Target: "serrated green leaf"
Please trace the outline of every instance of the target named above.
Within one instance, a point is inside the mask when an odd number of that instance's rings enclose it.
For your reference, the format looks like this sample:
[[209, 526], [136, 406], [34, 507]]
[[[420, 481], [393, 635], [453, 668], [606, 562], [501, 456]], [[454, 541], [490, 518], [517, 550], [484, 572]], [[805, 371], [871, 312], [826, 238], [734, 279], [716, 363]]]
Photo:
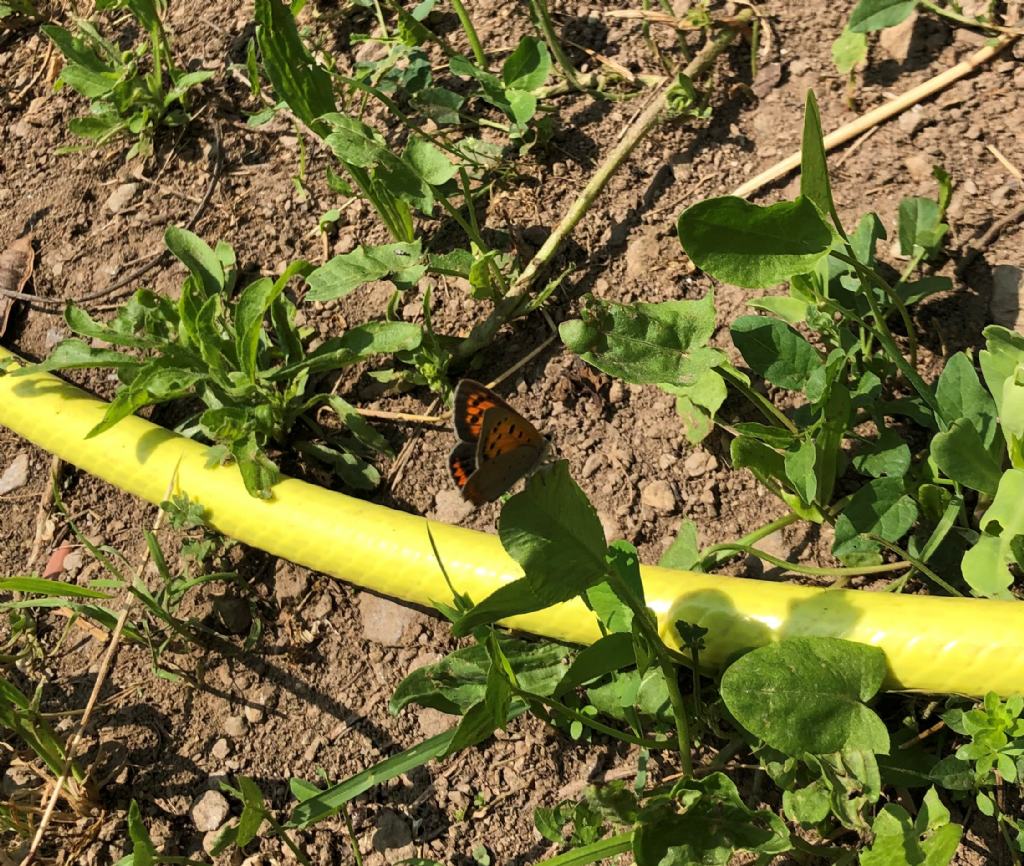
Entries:
[[590, 296], [581, 311], [582, 319], [563, 322], [558, 331], [566, 346], [583, 357], [587, 362], [614, 376], [635, 384], [665, 383], [688, 386], [693, 385], [710, 370], [726, 361], [723, 353], [705, 346], [715, 328], [714, 296], [710, 293], [699, 301], [672, 301], [655, 304], [642, 303], [627, 305], [611, 303]]

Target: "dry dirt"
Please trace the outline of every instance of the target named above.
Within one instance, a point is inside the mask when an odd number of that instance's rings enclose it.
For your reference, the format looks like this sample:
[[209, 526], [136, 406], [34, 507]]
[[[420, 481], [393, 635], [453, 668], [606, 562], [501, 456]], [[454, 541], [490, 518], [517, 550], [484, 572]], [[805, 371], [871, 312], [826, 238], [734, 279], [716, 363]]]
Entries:
[[[217, 780], [240, 772], [255, 779], [277, 808], [289, 805], [288, 778], [340, 780], [451, 724], [434, 710], [389, 716], [385, 700], [402, 676], [457, 646], [443, 619], [405, 608], [261, 553], [235, 547], [228, 555], [246, 579], [265, 629], [251, 651], [228, 639], [175, 659], [200, 685], [193, 687], [156, 678], [142, 649], [122, 646], [87, 746], [108, 776], [100, 799], [117, 816], [134, 796], [155, 839], [168, 853], [202, 857], [203, 821], [218, 818]], [[323, 180], [329, 156], [308, 136], [304, 200], [291, 180], [299, 171], [296, 128], [283, 116], [258, 130], [245, 126], [243, 110], [257, 107], [228, 67], [242, 62], [253, 24], [251, 3], [185, 1], [173, 4], [167, 21], [179, 57], [219, 73], [205, 88], [194, 125], [162, 137], [142, 181], [118, 148], [57, 155], [72, 140], [66, 122], [85, 109], [82, 99], [32, 78], [46, 60], [47, 41], [36, 28], [0, 36], [0, 249], [28, 231], [36, 238], [35, 294], [71, 300], [101, 290], [161, 249], [164, 228], [190, 219], [217, 169], [213, 194], [194, 229], [205, 238], [232, 242], [244, 269], [278, 274], [293, 259], [322, 260], [325, 251], [313, 230], [320, 213], [338, 204]], [[923, 15], [906, 33], [873, 42], [869, 64], [850, 89], [832, 65], [829, 50], [853, 4], [761, 3], [771, 36], [754, 81], [746, 48], [734, 49], [713, 77], [714, 115], [707, 123], [667, 122], [643, 142], [575, 232], [554, 267], [577, 267], [549, 308], [556, 322], [571, 317], [583, 292], [619, 301], [702, 297], [710, 281], [692, 270], [674, 235], [675, 218], [685, 205], [726, 192], [798, 147], [805, 91], [815, 89], [827, 130], [965, 59], [984, 39]], [[695, 450], [682, 436], [671, 398], [653, 388], [623, 386], [589, 370], [555, 342], [504, 384], [502, 392], [550, 437], [601, 514], [609, 535], [637, 543], [645, 561], [656, 561], [684, 517], [696, 520], [704, 544], [737, 537], [783, 513], [748, 474], [728, 470], [728, 439], [715, 435]], [[495, 863], [532, 864], [554, 850], [531, 827], [532, 810], [636, 760], [629, 751], [602, 744], [577, 745], [537, 722], [521, 720], [482, 747], [411, 773], [357, 798], [349, 814], [367, 865], [417, 856], [470, 865], [474, 847], [486, 844]], [[989, 148], [1024, 168], [1024, 46], [1020, 46], [831, 157], [833, 185], [844, 222], [874, 209], [892, 234], [900, 198], [934, 194], [931, 165], [940, 162], [954, 179], [947, 274], [986, 228], [1024, 204], [1021, 184]], [[492, 199], [487, 219], [537, 247], [638, 110], [643, 98], [605, 102], [572, 94], [554, 99], [556, 135], [520, 163], [521, 176]], [[997, 281], [1021, 264], [1022, 228], [1008, 225], [949, 292], [916, 308], [925, 371], [933, 376], [947, 352], [979, 345]], [[444, 465], [452, 434], [397, 425], [382, 428], [397, 446], [416, 435], [414, 460], [378, 501], [447, 521], [493, 531], [497, 505], [471, 512], [453, 495]], [[83, 532], [138, 562], [156, 511], [103, 482], [68, 468], [63, 501]], [[28, 460], [27, 482], [0, 497], [0, 575], [24, 574], [49, 476], [50, 455], [0, 428], [0, 473], [23, 454]], [[654, 70], [636, 22], [604, 17], [605, 6], [554, 2], [555, 18], [564, 35], [641, 72]], [[83, 707], [97, 671], [104, 643], [77, 628], [35, 672], [48, 678], [42, 706], [51, 710]], [[47, 850], [60, 862], [111, 863], [124, 854], [123, 823], [86, 820], [55, 832]], [[495, 377], [549, 336], [546, 322], [537, 315], [504, 330], [472, 367], [476, 379]], [[30, 359], [43, 357], [67, 331], [59, 316], [18, 304], [3, 343]], [[306, 319], [324, 334], [382, 315], [391, 289], [379, 283], [338, 302], [305, 309]], [[472, 4], [485, 44], [497, 57], [529, 23], [522, 8], [485, 0]], [[324, 20], [311, 22], [347, 63], [351, 33], [373, 28], [368, 13], [321, 3]], [[368, 207], [356, 202], [331, 240], [331, 254], [385, 238]], [[314, 863], [352, 862], [343, 822], [333, 819], [302, 838]], [[1004, 847], [975, 812], [958, 863], [1009, 863]], [[465, 333], [482, 311], [453, 288], [438, 293], [434, 322], [451, 333]], [[795, 527], [767, 543], [776, 554], [827, 564], [829, 541]], [[356, 382], [348, 397], [366, 407], [423, 412], [431, 395], [382, 396]], [[747, 310], [743, 291], [718, 285], [719, 345], [727, 346], [727, 322]], [[171, 294], [181, 283], [183, 269], [166, 261], [138, 282]], [[36, 570], [60, 542], [66, 522], [50, 516]], [[264, 841], [250, 866], [288, 861], [280, 844]], [[73, 555], [62, 576], [78, 580], [97, 576], [88, 558]], [[761, 203], [796, 194], [792, 176], [756, 196]], [[64, 624], [58, 616], [40, 617], [40, 638], [51, 646]], [[103, 374], [76, 379], [107, 398], [114, 383]], [[207, 593], [188, 610], [201, 619], [215, 602]], [[760, 576], [757, 563], [739, 562], [733, 572]], [[1016, 304], [998, 312], [1013, 322]]]

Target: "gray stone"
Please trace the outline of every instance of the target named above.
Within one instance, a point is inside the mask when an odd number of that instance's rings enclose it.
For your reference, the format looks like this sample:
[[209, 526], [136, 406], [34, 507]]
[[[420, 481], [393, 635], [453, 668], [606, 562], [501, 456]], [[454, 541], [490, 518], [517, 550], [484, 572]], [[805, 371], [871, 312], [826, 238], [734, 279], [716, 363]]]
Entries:
[[194, 801], [191, 810], [191, 815], [196, 828], [204, 833], [216, 830], [222, 826], [229, 813], [229, 804], [226, 798], [219, 791], [207, 791]]
[[670, 483], [664, 480], [659, 479], [645, 486], [641, 491], [641, 501], [643, 505], [663, 514], [671, 514], [675, 512], [677, 507], [676, 495]]
[[404, 636], [408, 628], [411, 632], [412, 627], [421, 625], [425, 620], [424, 616], [416, 610], [402, 606], [391, 601], [368, 593], [361, 593], [358, 600], [364, 639], [387, 646], [400, 646], [405, 644]]
[[913, 12], [909, 17], [896, 26], [884, 28], [879, 34], [879, 46], [891, 59], [902, 65], [907, 60], [911, 47], [913, 34], [917, 19], [917, 13]]
[[229, 716], [224, 723], [224, 732], [229, 736], [233, 738], [241, 738], [248, 732], [248, 723], [244, 717], [235, 715], [237, 716]]
[[441, 522], [451, 524], [458, 524], [468, 517], [474, 510], [474, 506], [469, 502], [463, 499], [461, 492], [453, 488], [447, 488], [437, 493], [435, 500], [433, 518]]
[[106, 208], [113, 213], [121, 213], [129, 207], [137, 194], [139, 187], [139, 183], [126, 183], [118, 185], [106, 200]]
[[0, 495], [8, 493], [25, 485], [27, 481], [29, 462], [27, 453], [21, 451], [4, 470], [0, 478]]
[[376, 830], [373, 837], [372, 845], [374, 850], [380, 852], [404, 847], [412, 842], [412, 830], [407, 820], [397, 813], [389, 809], [383, 809], [378, 814], [375, 821]]

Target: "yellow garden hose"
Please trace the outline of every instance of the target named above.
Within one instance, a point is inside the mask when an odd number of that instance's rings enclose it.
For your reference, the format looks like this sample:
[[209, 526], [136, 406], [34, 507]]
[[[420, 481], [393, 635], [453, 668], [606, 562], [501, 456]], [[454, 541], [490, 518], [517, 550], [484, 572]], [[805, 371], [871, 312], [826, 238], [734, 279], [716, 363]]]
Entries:
[[[266, 502], [248, 495], [236, 466], [207, 466], [207, 448], [138, 417], [127, 418], [90, 440], [85, 435], [102, 417], [107, 404], [47, 373], [20, 377], [0, 375], [0, 422], [40, 447], [153, 504], [164, 500], [169, 485], [205, 507], [210, 524], [223, 534], [293, 562], [412, 603], [452, 602], [430, 544], [425, 518], [376, 505], [294, 479], [286, 479], [273, 488], [274, 498]], [[1024, 693], [1024, 603], [823, 589], [644, 566], [645, 594], [669, 643], [677, 643], [673, 622], [682, 620], [709, 628], [702, 660], [717, 667], [741, 650], [793, 635], [828, 635], [879, 646], [888, 657], [888, 688], [970, 695]], [[449, 525], [428, 523], [453, 586], [478, 601], [522, 573], [495, 536]], [[561, 641], [586, 644], [599, 636], [594, 617], [578, 600], [509, 620], [508, 625]], [[0, 372], [19, 361], [0, 347]]]

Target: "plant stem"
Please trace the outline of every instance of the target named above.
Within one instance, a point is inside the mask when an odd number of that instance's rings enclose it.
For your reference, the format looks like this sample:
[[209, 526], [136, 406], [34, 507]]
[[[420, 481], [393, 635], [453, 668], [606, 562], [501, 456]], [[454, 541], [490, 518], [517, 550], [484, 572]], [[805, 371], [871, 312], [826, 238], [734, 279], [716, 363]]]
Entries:
[[[523, 309], [524, 302], [540, 272], [552, 260], [564, 241], [586, 214], [613, 175], [645, 136], [653, 129], [666, 105], [666, 98], [673, 79], [669, 80], [654, 97], [650, 105], [633, 123], [573, 203], [547, 240], [520, 274], [504, 297], [485, 320], [474, 327], [470, 335], [457, 346], [453, 354], [453, 362], [464, 362], [489, 344], [500, 327]], [[730, 28], [720, 34], [704, 48], [684, 70], [692, 80], [704, 72], [735, 38], [737, 30]], [[751, 16], [751, 10], [743, 9], [736, 17], [744, 24]]]
[[869, 566], [827, 568], [799, 565], [782, 559], [753, 546], [735, 542], [716, 545], [714, 549], [724, 551], [729, 550], [747, 553], [793, 573], [804, 574], [814, 576], [827, 576], [831, 577], [852, 576], [889, 572], [914, 567], [909, 560], [892, 563]]
[[778, 423], [791, 433], [795, 435], [799, 433], [797, 427], [769, 400], [744, 381], [744, 377], [731, 365], [727, 364], [715, 369], [759, 409], [766, 417], [770, 421]]
[[486, 71], [488, 62], [471, 18], [461, 0], [451, 0], [453, 9], [467, 38], [477, 64]]
[[649, 749], [661, 749], [672, 748], [671, 740], [649, 740], [604, 724], [591, 717], [552, 698], [525, 691], [514, 684], [511, 691], [528, 703], [536, 702], [552, 708], [605, 735], [634, 745]]
[[[735, 544], [748, 546], [777, 531], [800, 520], [800, 516], [791, 511], [785, 515], [751, 532], [737, 540]], [[709, 547], [702, 551], [698, 570], [703, 571], [716, 567], [734, 555], [735, 551], [730, 550], [728, 556], [720, 557], [716, 555], [719, 551], [724, 552], [720, 543]]]
[[912, 567], [919, 571], [953, 596], [963, 597], [963, 594], [942, 578], [919, 559], [910, 555], [907, 551], [895, 544], [873, 533], [868, 533], [867, 537], [907, 560]]
[[[860, 277], [867, 280], [882, 289], [898, 312], [907, 332], [909, 353], [911, 366], [916, 366], [917, 360], [917, 338], [908, 310], [893, 288], [872, 269], [864, 266], [853, 253], [849, 246], [847, 255], [833, 251], [835, 257], [854, 267]], [[879, 328], [885, 328], [891, 339], [891, 335], [884, 321], [878, 321]]]
[[1010, 35], [1021, 35], [1022, 31], [1020, 28], [1007, 27], [1002, 25], [978, 21], [926, 0], [919, 0], [919, 5], [931, 12], [959, 24], [972, 28], [987, 30]]
[[582, 90], [576, 69], [566, 54], [556, 33], [547, 8], [546, 0], [530, 0], [530, 5], [539, 28], [550, 50], [569, 84], [573, 89]]

